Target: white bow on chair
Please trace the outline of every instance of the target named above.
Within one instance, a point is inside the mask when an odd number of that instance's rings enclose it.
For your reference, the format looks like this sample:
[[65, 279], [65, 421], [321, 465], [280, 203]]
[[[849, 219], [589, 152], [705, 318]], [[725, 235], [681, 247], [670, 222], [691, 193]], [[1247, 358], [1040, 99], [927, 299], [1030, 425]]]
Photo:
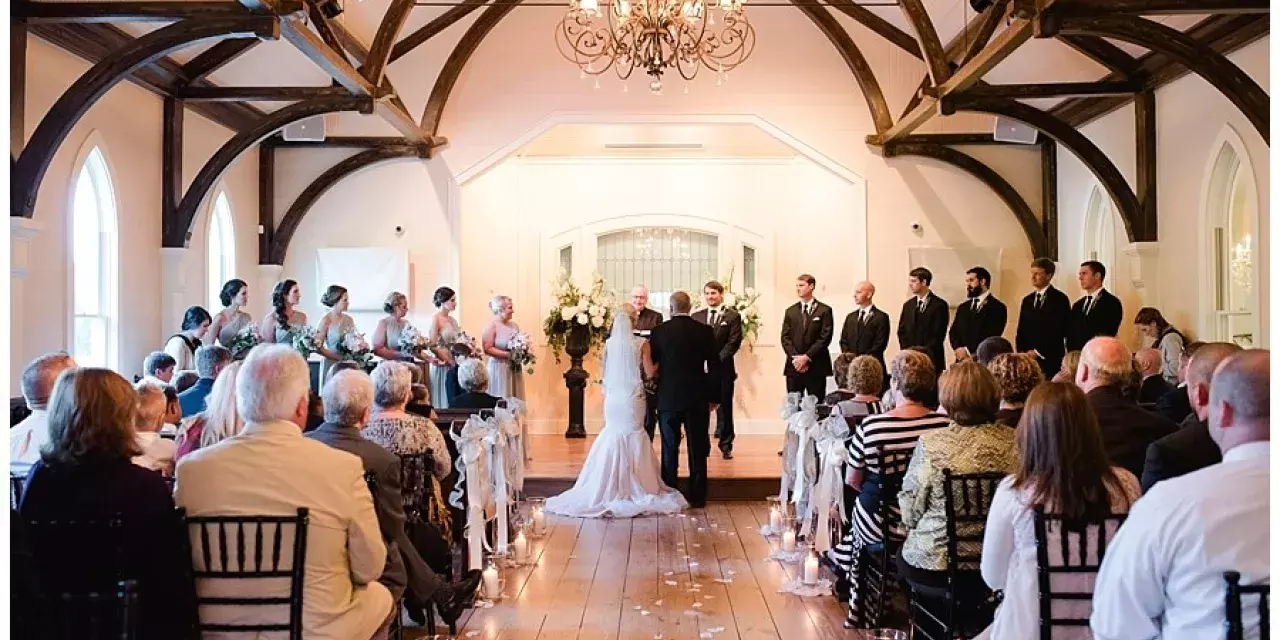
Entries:
[[504, 399], [506, 404], [506, 410], [510, 412], [518, 423], [521, 453], [520, 459], [522, 470], [521, 476], [523, 477], [523, 469], [531, 460], [528, 434], [526, 418], [527, 412], [527, 405], [523, 400], [513, 397], [508, 397]]
[[527, 452], [528, 444], [525, 422], [523, 418], [525, 414], [525, 404], [521, 400], [514, 398], [506, 398], [506, 407], [495, 408], [495, 413], [502, 432], [506, 437], [509, 454], [506, 458], [506, 464], [508, 479], [514, 491], [518, 493], [523, 491], [525, 469], [528, 458]]
[[821, 470], [813, 499], [810, 503], [810, 511], [817, 509], [817, 528], [814, 546], [817, 552], [822, 553], [831, 547], [831, 528], [830, 517], [833, 510], [838, 512], [842, 523], [845, 517], [846, 509], [844, 498], [842, 471], [849, 458], [846, 442], [849, 432], [848, 424], [842, 416], [832, 415], [823, 421], [817, 429], [816, 442]]
[[523, 471], [520, 427], [513, 413], [509, 409], [497, 408], [492, 416], [486, 420], [493, 432], [492, 463], [491, 469], [497, 522], [497, 543], [499, 551], [506, 550], [510, 540], [509, 524], [510, 508], [517, 492], [522, 491], [523, 485]]
[[[792, 500], [796, 505], [795, 512], [798, 517], [805, 515], [800, 535], [808, 536], [812, 528], [811, 518], [808, 517], [809, 489], [816, 480], [817, 474], [817, 466], [811, 442], [816, 432], [818, 425], [816, 409], [818, 402], [818, 397], [806, 395], [801, 401], [800, 410], [788, 419], [788, 432], [795, 435], [792, 470]], [[788, 448], [792, 443], [792, 438], [788, 436]]]
[[[485, 523], [494, 509], [491, 472], [494, 443], [497, 435], [495, 425], [472, 414], [468, 419], [460, 432], [450, 434], [457, 444], [458, 458], [455, 465], [458, 471], [457, 485], [450, 495], [450, 502], [455, 508], [466, 509], [467, 517], [465, 535], [468, 541], [469, 563], [468, 568], [482, 568], [483, 552], [487, 547], [485, 536]], [[464, 490], [467, 498], [466, 506], [462, 502]]]
[[788, 494], [794, 481], [795, 473], [794, 465], [795, 459], [795, 451], [798, 444], [798, 436], [789, 429], [790, 418], [800, 411], [801, 394], [797, 392], [787, 393], [781, 412], [781, 416], [784, 421], [784, 438], [779, 496], [779, 506], [783, 505], [788, 502]]

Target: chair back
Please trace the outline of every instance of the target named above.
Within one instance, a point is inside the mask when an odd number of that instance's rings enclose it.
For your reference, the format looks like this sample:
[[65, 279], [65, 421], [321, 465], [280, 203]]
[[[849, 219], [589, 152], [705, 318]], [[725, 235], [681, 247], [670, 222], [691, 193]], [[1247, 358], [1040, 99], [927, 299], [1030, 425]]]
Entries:
[[40, 599], [38, 611], [14, 611], [15, 618], [35, 615], [41, 621], [38, 637], [61, 640], [133, 640], [139, 637], [139, 608], [137, 583], [133, 580], [125, 580], [99, 590], [80, 592], [59, 592], [47, 594]]
[[981, 547], [990, 506], [998, 485], [1006, 474], [1002, 472], [956, 474], [946, 467], [943, 471], [947, 537], [948, 571], [953, 582], [957, 572], [978, 570], [981, 559]]
[[1241, 573], [1234, 571], [1224, 572], [1224, 578], [1226, 585], [1226, 614], [1227, 640], [1244, 640], [1247, 625], [1243, 613], [1243, 596], [1258, 596], [1257, 610], [1259, 616], [1257, 624], [1259, 632], [1258, 638], [1269, 640], [1269, 584], [1240, 585]]
[[881, 450], [877, 455], [880, 471], [880, 496], [878, 510], [881, 523], [881, 530], [888, 547], [897, 547], [905, 538], [906, 532], [902, 525], [898, 495], [913, 453], [911, 449], [903, 450]]
[[10, 404], [11, 428], [27, 418], [31, 414], [31, 410], [26, 403], [25, 398], [21, 397], [11, 397]]
[[137, 582], [126, 578], [128, 562], [124, 550], [125, 522], [119, 513], [100, 517], [55, 519], [25, 519], [28, 540], [41, 584], [41, 611], [37, 612], [55, 638], [99, 638], [112, 640], [138, 637]]
[[450, 424], [460, 420], [465, 422], [470, 416], [478, 414], [483, 410], [478, 409], [458, 408], [441, 408], [437, 407], [435, 410], [439, 421], [444, 424]]
[[[277, 631], [288, 632], [290, 640], [301, 640], [305, 558], [309, 510], [301, 506], [293, 516], [256, 515], [234, 516], [200, 516], [184, 517], [192, 550], [193, 575], [197, 582], [197, 603], [201, 611], [200, 632], [258, 632]], [[205, 612], [244, 607], [288, 607], [286, 619], [264, 622], [206, 621]], [[268, 585], [267, 595], [214, 595], [245, 589], [247, 580], [260, 580]], [[287, 536], [292, 536], [292, 549], [285, 549]], [[285, 580], [288, 585], [280, 589], [280, 583]], [[210, 619], [219, 620], [216, 614]], [[224, 584], [230, 588], [218, 588]]]
[[1088, 627], [1095, 581], [1107, 548], [1126, 518], [1128, 514], [1112, 514], [1100, 519], [1081, 523], [1066, 523], [1060, 514], [1046, 514], [1042, 506], [1036, 506], [1034, 528], [1036, 538], [1039, 594], [1040, 638], [1046, 640], [1052, 639], [1054, 627]]
[[26, 477], [23, 475], [18, 475], [10, 473], [10, 486], [11, 510], [18, 510], [21, 504], [22, 498], [24, 492]]

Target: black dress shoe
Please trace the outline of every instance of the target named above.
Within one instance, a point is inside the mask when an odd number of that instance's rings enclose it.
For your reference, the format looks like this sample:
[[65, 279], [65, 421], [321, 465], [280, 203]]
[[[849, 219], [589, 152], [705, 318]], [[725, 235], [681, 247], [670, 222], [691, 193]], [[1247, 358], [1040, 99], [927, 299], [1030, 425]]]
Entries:
[[437, 609], [443, 621], [452, 626], [471, 603], [482, 578], [482, 571], [475, 569], [466, 572], [460, 581], [441, 587], [440, 592], [434, 598]]
[[722, 455], [723, 459], [727, 460], [731, 460], [733, 459], [733, 455], [731, 451], [722, 451]]

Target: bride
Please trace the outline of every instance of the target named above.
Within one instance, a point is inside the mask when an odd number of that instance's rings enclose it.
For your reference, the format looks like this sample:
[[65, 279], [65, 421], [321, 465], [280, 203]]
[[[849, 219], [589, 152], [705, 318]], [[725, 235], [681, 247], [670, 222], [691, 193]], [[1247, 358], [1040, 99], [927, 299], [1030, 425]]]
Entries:
[[662, 483], [658, 462], [651, 448], [651, 443], [643, 428], [645, 394], [642, 384], [642, 365], [650, 375], [655, 367], [650, 360], [648, 342], [633, 335], [632, 328], [638, 312], [630, 304], [622, 304], [615, 313], [610, 337], [605, 344], [604, 369], [604, 426], [594, 442], [579, 477], [571, 489], [547, 500], [546, 507], [549, 512], [572, 517], [608, 517], [627, 518], [646, 514], [679, 512], [688, 506], [685, 499], [678, 491]]

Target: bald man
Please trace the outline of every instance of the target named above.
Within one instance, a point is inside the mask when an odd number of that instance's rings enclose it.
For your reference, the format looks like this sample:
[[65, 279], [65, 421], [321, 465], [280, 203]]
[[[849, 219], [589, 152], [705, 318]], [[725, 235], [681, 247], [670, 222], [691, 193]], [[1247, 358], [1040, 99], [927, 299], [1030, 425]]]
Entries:
[[1210, 393], [1214, 372], [1221, 362], [1243, 349], [1233, 343], [1216, 342], [1202, 344], [1195, 352], [1182, 373], [1186, 383], [1184, 392], [1192, 411], [1181, 424], [1177, 431], [1154, 442], [1148, 447], [1143, 475], [1141, 479], [1144, 492], [1160, 481], [1180, 476], [1217, 463], [1222, 460], [1221, 452], [1209, 433], [1208, 420]]
[[[1223, 462], [1160, 483], [1136, 503], [1108, 549], [1097, 578], [1090, 624], [1095, 638], [1102, 640], [1223, 638], [1225, 618], [1223, 573], [1229, 571], [1240, 572], [1242, 585], [1269, 583], [1270, 494], [1269, 465], [1270, 353], [1266, 350], [1249, 350], [1228, 356], [1213, 373], [1208, 406], [1208, 431], [1223, 453]], [[1256, 597], [1244, 597], [1242, 611], [1243, 637], [1259, 637], [1259, 612]]]
[[1153, 405], [1168, 392], [1172, 391], [1174, 387], [1163, 378], [1163, 355], [1158, 349], [1150, 348], [1144, 348], [1139, 350], [1135, 356], [1135, 361], [1141, 376], [1141, 382], [1138, 392], [1138, 403]]
[[885, 366], [884, 354], [889, 342], [890, 331], [888, 314], [874, 306], [873, 299], [876, 287], [870, 281], [863, 281], [857, 284], [854, 295], [855, 310], [847, 315], [844, 321], [839, 343], [842, 353], [872, 356], [879, 361], [883, 371]]
[[1086, 394], [1095, 412], [1102, 433], [1105, 449], [1113, 464], [1127, 469], [1137, 478], [1141, 478], [1147, 449], [1152, 442], [1175, 431], [1176, 425], [1165, 417], [1145, 410], [1124, 394], [1122, 387], [1133, 370], [1133, 357], [1129, 349], [1117, 339], [1110, 337], [1098, 337], [1089, 341], [1083, 348], [1075, 382]]

